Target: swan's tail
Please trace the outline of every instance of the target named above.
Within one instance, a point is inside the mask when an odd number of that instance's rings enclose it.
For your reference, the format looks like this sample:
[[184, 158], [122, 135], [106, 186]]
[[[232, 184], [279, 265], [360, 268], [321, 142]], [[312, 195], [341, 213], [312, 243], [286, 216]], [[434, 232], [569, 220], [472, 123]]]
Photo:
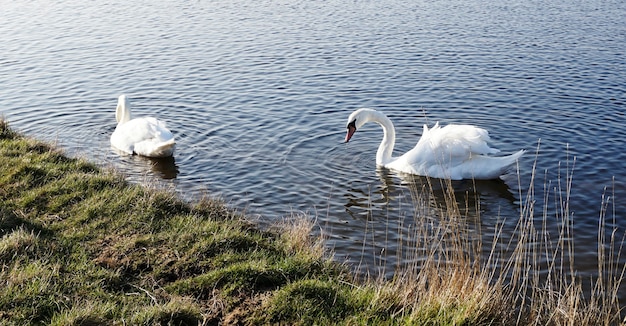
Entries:
[[505, 157], [510, 158], [511, 162], [511, 164], [515, 163], [526, 151], [527, 150], [523, 149], [515, 153]]
[[135, 145], [135, 153], [143, 156], [156, 158], [161, 157], [168, 157], [173, 155], [175, 147], [175, 142], [173, 138], [164, 142], [155, 143], [153, 142], [147, 143], [143, 142]]
[[501, 163], [501, 166], [499, 174], [501, 175], [505, 173], [511, 169], [512, 167], [517, 161], [526, 151], [527, 150], [522, 149], [517, 152], [510, 155], [495, 158], [495, 159], [499, 159]]
[[175, 146], [175, 142], [172, 138], [171, 140], [161, 144], [157, 147], [157, 151], [159, 155], [159, 157], [165, 157], [172, 156], [174, 152]]
[[521, 150], [510, 155], [497, 157], [489, 156], [477, 156], [472, 159], [469, 164], [464, 165], [464, 168], [457, 171], [459, 173], [449, 176], [453, 179], [460, 179], [467, 178], [487, 180], [492, 179], [496, 179], [505, 174], [510, 170], [517, 161], [525, 152], [525, 150]]

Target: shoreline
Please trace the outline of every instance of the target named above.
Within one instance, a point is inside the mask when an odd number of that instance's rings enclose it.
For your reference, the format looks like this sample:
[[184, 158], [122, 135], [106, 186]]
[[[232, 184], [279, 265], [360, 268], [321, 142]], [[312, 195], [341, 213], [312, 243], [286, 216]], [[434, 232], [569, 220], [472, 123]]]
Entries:
[[[24, 136], [12, 130], [4, 120], [0, 119], [0, 199], [0, 281], [5, 285], [0, 291], [0, 319], [12, 324], [84, 325], [89, 324], [172, 324], [180, 325], [317, 324], [423, 324], [440, 325], [463, 324], [558, 324], [566, 320], [589, 324], [619, 324], [619, 306], [599, 311], [579, 302], [577, 310], [565, 316], [554, 316], [561, 306], [540, 305], [539, 315], [534, 315], [535, 304], [519, 307], [518, 288], [502, 282], [465, 255], [460, 255], [451, 262], [431, 259], [414, 272], [399, 273], [392, 281], [357, 280], [347, 267], [334, 261], [324, 247], [323, 239], [311, 237], [313, 222], [306, 216], [295, 217], [263, 231], [243, 215], [229, 208], [220, 200], [206, 199], [190, 204], [168, 192], [129, 183], [121, 176], [81, 159], [69, 158], [52, 146]], [[444, 248], [459, 253], [467, 248]], [[548, 300], [529, 293], [528, 298]]]

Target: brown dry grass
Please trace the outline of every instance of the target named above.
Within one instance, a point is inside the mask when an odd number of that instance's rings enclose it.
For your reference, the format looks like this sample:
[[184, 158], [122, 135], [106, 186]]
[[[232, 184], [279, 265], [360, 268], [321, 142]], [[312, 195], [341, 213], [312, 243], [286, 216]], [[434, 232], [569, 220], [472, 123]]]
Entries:
[[[404, 313], [409, 315], [411, 321], [420, 324], [454, 325], [466, 323], [473, 324], [542, 325], [623, 325], [626, 321], [618, 298], [623, 286], [626, 267], [621, 256], [625, 236], [616, 227], [612, 196], [604, 194], [598, 222], [598, 255], [596, 276], [591, 279], [581, 279], [575, 267], [575, 231], [569, 206], [574, 168], [572, 163], [552, 188], [546, 181], [543, 186], [542, 203], [559, 203], [553, 217], [548, 207], [536, 207], [535, 171], [525, 194], [520, 192], [520, 213], [514, 235], [506, 241], [502, 236], [503, 224], [498, 225], [493, 239], [486, 240], [480, 235], [467, 230], [468, 207], [460, 207], [450, 182], [430, 180], [427, 188], [413, 189], [414, 202], [429, 207], [416, 207], [416, 229], [407, 238], [425, 251], [416, 252], [415, 256], [426, 256], [390, 282], [380, 282], [378, 290], [382, 293], [396, 293], [400, 295]], [[435, 201], [422, 198], [433, 196], [433, 186], [430, 182], [443, 182], [443, 197]], [[432, 215], [432, 202], [438, 202], [436, 209], [439, 219], [434, 221], [426, 216]], [[486, 256], [480, 252], [483, 246], [491, 246], [491, 252]], [[558, 231], [548, 227], [556, 218]], [[583, 282], [591, 283], [590, 290], [585, 289]], [[480, 233], [480, 229], [472, 231]]]

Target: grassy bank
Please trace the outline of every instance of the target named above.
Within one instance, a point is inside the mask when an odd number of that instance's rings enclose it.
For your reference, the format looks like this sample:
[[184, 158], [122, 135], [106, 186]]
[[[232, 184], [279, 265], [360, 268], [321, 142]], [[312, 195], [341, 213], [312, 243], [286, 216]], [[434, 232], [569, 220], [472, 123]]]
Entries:
[[[422, 324], [426, 325], [575, 324], [619, 324], [619, 308], [614, 301], [606, 308], [595, 308], [596, 301], [577, 301], [565, 308], [576, 310], [563, 312], [565, 305], [549, 305], [564, 299], [577, 300], [577, 292], [567, 297], [543, 287], [536, 292], [521, 292], [526, 287], [509, 284], [491, 268], [485, 268], [490, 262], [477, 261], [469, 254], [461, 233], [442, 232], [456, 224], [461, 214], [451, 199], [447, 216], [433, 232], [442, 240], [432, 245], [420, 265], [390, 281], [356, 281], [346, 267], [332, 261], [331, 254], [324, 252], [322, 239], [310, 237], [313, 225], [307, 217], [295, 217], [270, 230], [259, 230], [242, 215], [228, 208], [218, 200], [208, 199], [192, 204], [183, 202], [171, 194], [129, 184], [120, 176], [81, 160], [69, 158], [50, 146], [17, 134], [0, 120], [0, 324], [94, 325], [99, 324], [135, 325], [300, 324], [368, 324], [377, 325]], [[526, 242], [520, 241], [519, 256], [502, 258], [507, 262], [520, 262]]]

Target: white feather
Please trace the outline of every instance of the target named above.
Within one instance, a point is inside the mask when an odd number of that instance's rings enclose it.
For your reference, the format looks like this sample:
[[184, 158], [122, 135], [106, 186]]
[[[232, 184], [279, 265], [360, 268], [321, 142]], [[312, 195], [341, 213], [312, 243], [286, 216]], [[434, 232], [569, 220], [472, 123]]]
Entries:
[[376, 122], [383, 127], [384, 135], [376, 155], [377, 165], [402, 172], [419, 175], [457, 180], [464, 179], [496, 179], [505, 173], [525, 151], [521, 150], [511, 155], [498, 157], [488, 155], [500, 152], [488, 145], [490, 138], [486, 130], [475, 126], [467, 125], [449, 125], [442, 127], [437, 123], [430, 129], [424, 124], [422, 136], [414, 148], [399, 157], [392, 157], [393, 148], [395, 144], [395, 129], [391, 121], [381, 112], [370, 109], [360, 109], [353, 112], [348, 119], [348, 134], [345, 141], [349, 141], [355, 131], [368, 122]]
[[172, 156], [175, 148], [175, 142], [173, 134], [167, 128], [164, 122], [152, 117], [137, 118], [133, 119], [131, 113], [129, 100], [125, 95], [121, 95], [118, 100], [118, 104], [116, 110], [116, 117], [118, 124], [115, 130], [111, 136], [111, 145], [116, 148], [130, 155], [136, 154], [148, 157], [165, 157]]

